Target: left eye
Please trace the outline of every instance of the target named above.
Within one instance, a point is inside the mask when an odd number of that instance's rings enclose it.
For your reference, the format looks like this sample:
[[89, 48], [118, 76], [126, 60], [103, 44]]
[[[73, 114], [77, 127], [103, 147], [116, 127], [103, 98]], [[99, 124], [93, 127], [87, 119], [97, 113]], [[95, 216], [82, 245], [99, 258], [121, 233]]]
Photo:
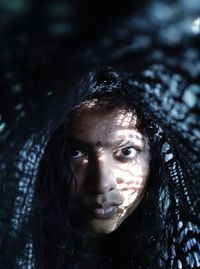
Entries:
[[130, 159], [134, 157], [135, 157], [136, 154], [138, 150], [135, 148], [131, 146], [127, 146], [129, 147], [125, 147], [116, 151], [115, 152], [115, 156], [118, 158]]
[[86, 153], [79, 149], [75, 148], [70, 148], [70, 156], [75, 159], [80, 158], [86, 156]]

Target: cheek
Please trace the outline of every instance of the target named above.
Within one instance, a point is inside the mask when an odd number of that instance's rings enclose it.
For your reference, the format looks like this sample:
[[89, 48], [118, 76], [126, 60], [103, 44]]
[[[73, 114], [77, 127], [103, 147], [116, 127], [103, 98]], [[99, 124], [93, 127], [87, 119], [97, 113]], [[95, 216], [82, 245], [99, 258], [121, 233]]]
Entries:
[[148, 179], [149, 171], [149, 166], [148, 162], [141, 162], [143, 163], [136, 162], [138, 163], [125, 164], [127, 165], [123, 164], [115, 170], [115, 177], [118, 185], [118, 189], [123, 197], [124, 201], [122, 205], [122, 210], [125, 210], [129, 208], [129, 207], [134, 209], [139, 203], [141, 200], [143, 196]]
[[148, 163], [144, 162], [140, 163], [133, 162], [135, 163], [124, 164], [118, 165], [115, 170], [115, 178], [117, 182], [119, 188], [123, 190], [126, 190], [134, 188], [137, 190], [142, 189], [146, 184], [147, 179], [149, 174], [149, 167]]

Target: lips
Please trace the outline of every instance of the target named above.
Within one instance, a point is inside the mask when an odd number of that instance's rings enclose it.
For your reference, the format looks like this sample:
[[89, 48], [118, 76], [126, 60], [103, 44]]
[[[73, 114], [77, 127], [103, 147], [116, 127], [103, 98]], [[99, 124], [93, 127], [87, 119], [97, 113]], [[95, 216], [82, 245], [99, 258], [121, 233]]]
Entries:
[[117, 213], [119, 206], [119, 204], [113, 203], [106, 203], [104, 204], [96, 204], [91, 207], [91, 212], [93, 216], [94, 217], [100, 219], [107, 219], [111, 218]]

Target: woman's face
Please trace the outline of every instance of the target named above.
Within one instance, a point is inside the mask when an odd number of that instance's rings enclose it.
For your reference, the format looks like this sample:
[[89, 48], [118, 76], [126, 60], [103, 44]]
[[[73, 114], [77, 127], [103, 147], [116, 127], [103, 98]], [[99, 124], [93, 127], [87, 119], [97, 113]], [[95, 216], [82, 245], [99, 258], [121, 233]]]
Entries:
[[75, 210], [82, 215], [86, 222], [88, 229], [95, 233], [110, 233], [117, 229], [124, 220], [134, 211], [141, 201], [144, 194], [149, 175], [150, 149], [147, 137], [140, 133], [136, 128], [137, 118], [134, 113], [124, 109], [114, 109], [110, 111], [104, 108], [96, 110], [93, 107], [89, 108], [84, 106], [81, 110], [73, 112], [69, 120], [69, 135], [68, 139], [70, 147], [70, 153], [77, 184], [74, 183], [70, 188], [71, 199]]

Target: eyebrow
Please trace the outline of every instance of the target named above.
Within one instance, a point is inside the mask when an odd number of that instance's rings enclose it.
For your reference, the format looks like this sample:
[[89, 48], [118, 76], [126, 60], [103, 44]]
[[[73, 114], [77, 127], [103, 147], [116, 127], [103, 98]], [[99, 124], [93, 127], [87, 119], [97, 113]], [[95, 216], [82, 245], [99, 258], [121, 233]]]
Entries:
[[113, 142], [112, 144], [115, 146], [121, 147], [126, 145], [130, 143], [134, 143], [134, 145], [139, 146], [137, 147], [142, 146], [143, 146], [145, 142], [145, 139], [143, 137], [139, 138], [141, 137], [137, 137], [137, 135], [133, 135], [129, 134], [131, 135], [126, 136], [128, 135], [124, 135], [122, 138], [120, 135], [120, 139]]
[[[124, 139], [117, 140], [112, 143], [112, 145], [117, 146], [124, 146], [130, 143], [136, 142], [136, 141], [131, 138], [130, 139], [126, 139], [122, 138]], [[136, 140], [140, 140], [140, 143], [141, 141], [143, 145], [143, 143], [142, 139], [138, 139]], [[139, 143], [135, 143], [137, 144]]]

